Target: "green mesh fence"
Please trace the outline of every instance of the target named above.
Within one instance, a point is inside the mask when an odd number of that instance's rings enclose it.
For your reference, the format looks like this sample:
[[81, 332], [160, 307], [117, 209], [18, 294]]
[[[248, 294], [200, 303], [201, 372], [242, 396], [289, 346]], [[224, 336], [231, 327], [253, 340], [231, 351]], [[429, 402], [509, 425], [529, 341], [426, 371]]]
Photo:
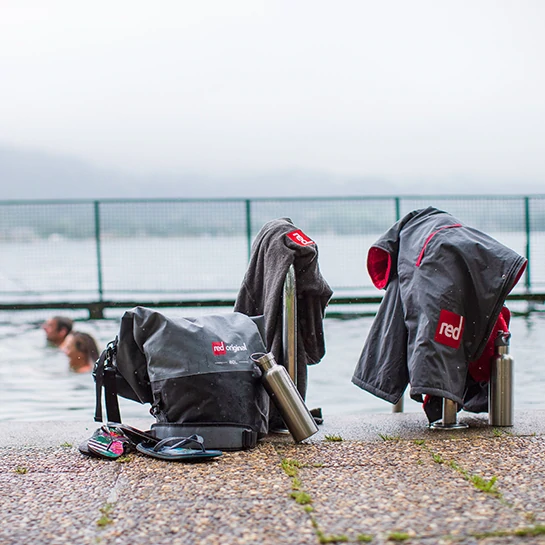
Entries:
[[94, 203], [62, 202], [64, 203], [28, 203], [0, 204], [0, 296], [13, 298], [23, 301], [45, 300], [49, 297], [71, 299], [96, 297], [99, 266], [96, 249]]
[[102, 300], [123, 300], [129, 297], [158, 300], [183, 299], [210, 299], [235, 296], [246, 270], [252, 241], [263, 225], [273, 218], [288, 217], [318, 244], [321, 273], [337, 294], [358, 295], [376, 294], [366, 271], [367, 252], [372, 243], [398, 219], [410, 211], [431, 205], [449, 212], [462, 221], [486, 232], [529, 259], [527, 272], [517, 287], [518, 291], [541, 292], [545, 286], [545, 196], [469, 197], [416, 196], [412, 197], [335, 198], [230, 200], [135, 200], [16, 202], [0, 202], [0, 300], [6, 302]]
[[133, 293], [144, 295], [162, 294], [173, 298], [181, 294], [216, 294], [238, 290], [247, 265], [247, 254], [246, 206], [244, 201], [211, 201], [198, 201], [107, 202], [100, 204], [100, 240], [102, 263], [102, 288], [110, 297]]

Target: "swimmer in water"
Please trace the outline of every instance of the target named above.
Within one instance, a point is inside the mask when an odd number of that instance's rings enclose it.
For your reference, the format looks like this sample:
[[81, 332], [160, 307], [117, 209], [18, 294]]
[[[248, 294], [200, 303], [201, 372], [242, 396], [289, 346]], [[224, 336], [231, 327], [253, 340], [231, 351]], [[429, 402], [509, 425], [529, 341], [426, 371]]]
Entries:
[[69, 318], [62, 316], [53, 316], [44, 322], [41, 327], [45, 331], [47, 343], [53, 346], [60, 347], [72, 330], [73, 326], [73, 321]]
[[98, 350], [96, 341], [92, 336], [86, 333], [78, 331], [72, 331], [66, 338], [64, 342], [61, 346], [61, 350], [66, 354], [69, 360], [69, 366], [72, 371], [79, 373], [84, 373], [92, 371], [95, 363], [98, 358]]

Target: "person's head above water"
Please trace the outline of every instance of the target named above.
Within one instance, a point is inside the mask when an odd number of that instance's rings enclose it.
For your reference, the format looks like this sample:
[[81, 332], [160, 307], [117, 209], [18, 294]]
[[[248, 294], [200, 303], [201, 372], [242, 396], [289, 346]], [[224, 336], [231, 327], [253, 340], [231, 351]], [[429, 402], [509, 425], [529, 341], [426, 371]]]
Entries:
[[56, 346], [60, 346], [64, 341], [69, 333], [72, 331], [73, 325], [73, 320], [63, 316], [54, 316], [46, 320], [42, 325], [42, 329], [45, 331], [47, 342]]
[[77, 331], [72, 331], [66, 338], [61, 347], [62, 351], [66, 354], [69, 360], [70, 369], [76, 372], [80, 373], [92, 371], [95, 362], [98, 358], [98, 348], [95, 339], [90, 335], [86, 333]]

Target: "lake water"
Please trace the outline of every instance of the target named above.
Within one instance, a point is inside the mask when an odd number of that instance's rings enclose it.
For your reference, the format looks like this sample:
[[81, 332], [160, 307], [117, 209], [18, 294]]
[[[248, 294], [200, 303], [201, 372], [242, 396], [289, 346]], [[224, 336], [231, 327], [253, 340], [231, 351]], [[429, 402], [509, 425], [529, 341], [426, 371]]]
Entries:
[[[53, 313], [44, 311], [0, 313], [0, 420], [27, 421], [66, 420], [94, 421], [94, 382], [91, 374], [79, 375], [69, 372], [66, 356], [57, 349], [46, 347], [44, 333], [40, 328], [41, 322]], [[309, 408], [322, 407], [325, 416], [361, 413], [389, 413], [392, 409], [391, 405], [362, 390], [351, 383], [351, 377], [373, 319], [372, 317], [357, 317], [342, 319], [329, 317], [325, 319], [326, 355], [320, 363], [309, 368], [309, 380], [307, 402]], [[545, 409], [545, 369], [542, 346], [545, 339], [545, 312], [534, 312], [527, 316], [513, 316], [511, 324], [511, 352], [515, 361], [515, 382], [514, 399], [515, 409]], [[118, 334], [121, 311], [108, 312], [106, 320], [87, 321], [87, 312], [74, 311], [68, 314], [77, 320], [77, 329], [91, 333], [102, 348]], [[131, 419], [149, 417], [149, 406], [121, 399], [122, 418], [129, 423]], [[169, 316], [193, 316], [205, 312], [196, 308], [194, 313], [187, 309], [162, 311]], [[405, 412], [422, 412], [421, 405], [405, 397]], [[225, 309], [207, 309], [205, 313], [226, 312]]]
[[[178, 299], [181, 291], [215, 293], [220, 289], [236, 295], [247, 266], [246, 237], [147, 238], [105, 239], [102, 247], [105, 299], [143, 298], [172, 291], [171, 297]], [[90, 375], [76, 375], [69, 372], [65, 355], [57, 349], [47, 347], [40, 325], [53, 311], [12, 312], [0, 311], [0, 420], [92, 420], [94, 413], [94, 382]], [[46, 240], [0, 241], [0, 301], [5, 302], [37, 301], [51, 298], [58, 300], [92, 299], [97, 297], [96, 253], [93, 240], [67, 240], [54, 237]], [[326, 415], [340, 415], [358, 412], [391, 412], [392, 406], [351, 384], [351, 378], [372, 322], [373, 317], [333, 318], [325, 319], [326, 354], [321, 363], [309, 368], [308, 407], [321, 407]], [[527, 317], [513, 317], [511, 351], [515, 359], [515, 407], [521, 409], [544, 409], [545, 367], [541, 359], [542, 343], [545, 338], [545, 313], [536, 312]], [[365, 267], [367, 250], [378, 236], [340, 236], [326, 233], [314, 237], [319, 247], [321, 272], [338, 296], [352, 290], [376, 294]], [[77, 328], [92, 334], [97, 340], [101, 349], [117, 335], [122, 310], [106, 310], [106, 320], [88, 321], [86, 311], [65, 312], [77, 321]], [[532, 261], [532, 284], [545, 284], [545, 252], [534, 251]], [[149, 417], [148, 407], [126, 400], [121, 401], [123, 419]], [[524, 255], [525, 239], [524, 233], [493, 233], [499, 240]], [[192, 309], [164, 310], [170, 316], [188, 316], [227, 310], [210, 308], [205, 310]], [[532, 244], [535, 250], [545, 249], [545, 233], [533, 233]], [[404, 405], [407, 412], [422, 411], [421, 406], [407, 397]], [[350, 312], [348, 307], [327, 310]], [[516, 289], [523, 289], [524, 277]]]

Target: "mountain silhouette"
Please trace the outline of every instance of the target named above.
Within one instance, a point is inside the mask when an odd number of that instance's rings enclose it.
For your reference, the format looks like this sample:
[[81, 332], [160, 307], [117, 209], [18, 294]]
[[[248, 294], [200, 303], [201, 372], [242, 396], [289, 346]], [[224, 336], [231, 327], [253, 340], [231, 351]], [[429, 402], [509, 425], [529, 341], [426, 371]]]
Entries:
[[72, 156], [0, 145], [0, 200], [85, 199], [112, 199], [229, 198], [298, 197], [339, 197], [389, 195], [490, 194], [498, 195], [509, 193], [528, 194], [540, 192], [540, 185], [518, 181], [514, 185], [505, 180], [501, 183], [494, 183], [489, 180], [456, 179], [454, 184], [436, 182], [431, 172], [426, 181], [405, 181], [401, 183], [378, 178], [341, 176], [326, 172], [300, 169], [289, 169], [248, 173], [227, 172], [223, 175], [210, 175], [198, 172], [162, 173], [140, 175], [111, 168], [101, 168], [89, 162]]
[[326, 173], [295, 169], [240, 174], [229, 172], [222, 176], [191, 172], [183, 172], [179, 174], [165, 173], [138, 175], [114, 169], [101, 168], [89, 162], [72, 156], [18, 148], [0, 145], [0, 200], [57, 199], [158, 198], [234, 198], [334, 196], [377, 194], [378, 187], [384, 193], [395, 192], [396, 187], [384, 181], [370, 180], [358, 180]]

